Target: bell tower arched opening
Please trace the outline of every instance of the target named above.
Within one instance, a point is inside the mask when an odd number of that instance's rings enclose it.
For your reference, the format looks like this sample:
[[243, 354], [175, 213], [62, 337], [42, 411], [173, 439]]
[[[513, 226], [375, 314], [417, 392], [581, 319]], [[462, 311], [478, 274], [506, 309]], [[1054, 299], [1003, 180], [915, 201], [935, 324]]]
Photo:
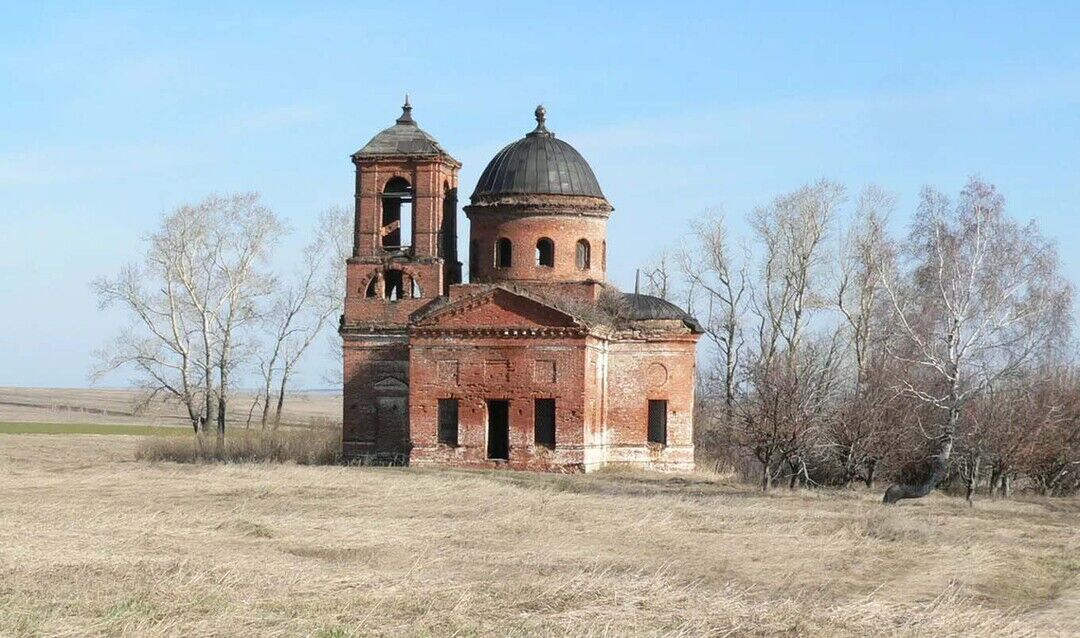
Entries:
[[401, 177], [394, 177], [387, 182], [383, 190], [381, 200], [382, 209], [381, 222], [381, 246], [387, 250], [404, 250], [413, 245], [413, 238], [412, 233], [414, 217], [413, 210], [413, 188], [406, 179]]

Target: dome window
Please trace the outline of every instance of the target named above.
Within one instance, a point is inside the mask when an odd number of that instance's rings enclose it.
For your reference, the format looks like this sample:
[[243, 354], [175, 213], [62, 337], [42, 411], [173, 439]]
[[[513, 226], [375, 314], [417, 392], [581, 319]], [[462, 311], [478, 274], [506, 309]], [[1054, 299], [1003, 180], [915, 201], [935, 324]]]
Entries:
[[504, 237], [499, 239], [496, 245], [495, 256], [495, 267], [502, 269], [511, 267], [512, 263], [512, 243], [510, 239]]
[[536, 247], [536, 265], [543, 267], [554, 267], [554, 242], [549, 238], [544, 237], [538, 240]]
[[576, 248], [576, 265], [579, 270], [588, 270], [591, 266], [591, 247], [588, 241], [584, 239], [580, 239], [577, 243]]

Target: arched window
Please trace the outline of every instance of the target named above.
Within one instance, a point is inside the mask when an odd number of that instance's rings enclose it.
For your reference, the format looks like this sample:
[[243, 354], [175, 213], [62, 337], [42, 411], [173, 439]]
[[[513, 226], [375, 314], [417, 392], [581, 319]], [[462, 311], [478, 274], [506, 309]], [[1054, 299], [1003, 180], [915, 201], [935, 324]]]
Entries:
[[512, 264], [512, 243], [510, 239], [504, 237], [499, 239], [496, 245], [495, 256], [495, 268], [509, 268]]
[[536, 265], [546, 267], [554, 267], [554, 244], [552, 240], [548, 238], [542, 238], [537, 242], [536, 249]]
[[377, 273], [371, 280], [365, 292], [365, 296], [368, 298], [381, 298], [384, 293], [383, 287], [384, 283], [381, 273]]
[[412, 239], [413, 205], [413, 190], [408, 181], [401, 177], [394, 177], [387, 182], [382, 195], [381, 244], [385, 249], [398, 250], [408, 246]]
[[591, 248], [589, 243], [586, 239], [581, 239], [577, 242], [576, 249], [576, 260], [577, 268], [581, 270], [586, 270], [590, 268], [591, 264]]

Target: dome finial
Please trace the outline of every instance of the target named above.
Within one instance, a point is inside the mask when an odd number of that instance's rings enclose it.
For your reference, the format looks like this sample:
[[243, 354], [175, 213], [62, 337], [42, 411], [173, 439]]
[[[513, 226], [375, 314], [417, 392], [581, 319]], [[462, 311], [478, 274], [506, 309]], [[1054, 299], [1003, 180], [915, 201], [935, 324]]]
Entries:
[[551, 135], [550, 131], [547, 130], [546, 125], [546, 108], [541, 104], [536, 107], [534, 113], [537, 123], [537, 125], [530, 135]]
[[408, 93], [406, 93], [404, 103], [402, 107], [402, 114], [396, 121], [400, 124], [414, 124], [415, 122], [411, 116], [412, 108], [410, 102]]

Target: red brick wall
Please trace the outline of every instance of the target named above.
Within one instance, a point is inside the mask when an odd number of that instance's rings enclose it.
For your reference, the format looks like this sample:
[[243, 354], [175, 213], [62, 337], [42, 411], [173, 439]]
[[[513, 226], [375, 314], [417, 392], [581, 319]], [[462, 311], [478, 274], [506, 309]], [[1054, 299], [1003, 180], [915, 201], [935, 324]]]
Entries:
[[[410, 351], [410, 417], [413, 446], [411, 462], [419, 464], [442, 464], [476, 466], [507, 466], [518, 469], [550, 470], [554, 469], [579, 470], [583, 467], [583, 426], [591, 419], [584, 406], [585, 337], [571, 338], [484, 336], [468, 337], [412, 335]], [[510, 462], [488, 461], [487, 456], [487, 399], [509, 399], [510, 413]], [[534, 402], [535, 398], [554, 398], [556, 402], [556, 449], [550, 450], [534, 445]], [[437, 443], [438, 400], [442, 398], [459, 398], [459, 446], [455, 448]]]
[[[607, 389], [607, 460], [611, 463], [633, 463], [661, 469], [693, 469], [693, 413], [695, 382], [695, 357], [696, 335], [668, 336], [637, 340], [618, 340], [610, 342], [607, 347], [608, 384]], [[647, 444], [648, 402], [651, 398], [668, 400], [667, 445], [663, 447]]]
[[413, 246], [416, 255], [443, 256], [443, 231], [444, 197], [449, 189], [455, 198], [458, 185], [457, 165], [438, 160], [413, 160], [403, 159], [382, 159], [373, 162], [363, 161], [357, 163], [356, 184], [355, 256], [379, 255], [382, 251], [380, 234], [382, 215], [382, 194], [387, 183], [394, 177], [401, 177], [407, 180], [414, 189], [413, 202], [414, 220], [411, 238], [402, 237], [402, 242]]
[[[606, 233], [607, 221], [606, 217], [562, 215], [517, 217], [478, 212], [470, 217], [470, 263], [476, 265], [476, 272], [470, 271], [470, 283], [487, 283], [505, 281], [574, 281], [593, 280], [604, 281], [606, 277]], [[510, 239], [513, 246], [511, 268], [495, 268], [495, 244], [502, 237]], [[554, 243], [554, 267], [536, 266], [536, 245], [541, 238], [550, 238]], [[590, 268], [586, 270], [577, 269], [576, 246], [579, 239], [587, 239], [591, 248]], [[471, 250], [476, 250], [475, 257], [471, 255]]]
[[407, 336], [402, 332], [397, 334], [367, 335], [360, 337], [346, 335], [344, 343], [343, 449], [346, 456], [353, 457], [380, 454], [387, 456], [408, 454], [407, 385], [409, 377]]

